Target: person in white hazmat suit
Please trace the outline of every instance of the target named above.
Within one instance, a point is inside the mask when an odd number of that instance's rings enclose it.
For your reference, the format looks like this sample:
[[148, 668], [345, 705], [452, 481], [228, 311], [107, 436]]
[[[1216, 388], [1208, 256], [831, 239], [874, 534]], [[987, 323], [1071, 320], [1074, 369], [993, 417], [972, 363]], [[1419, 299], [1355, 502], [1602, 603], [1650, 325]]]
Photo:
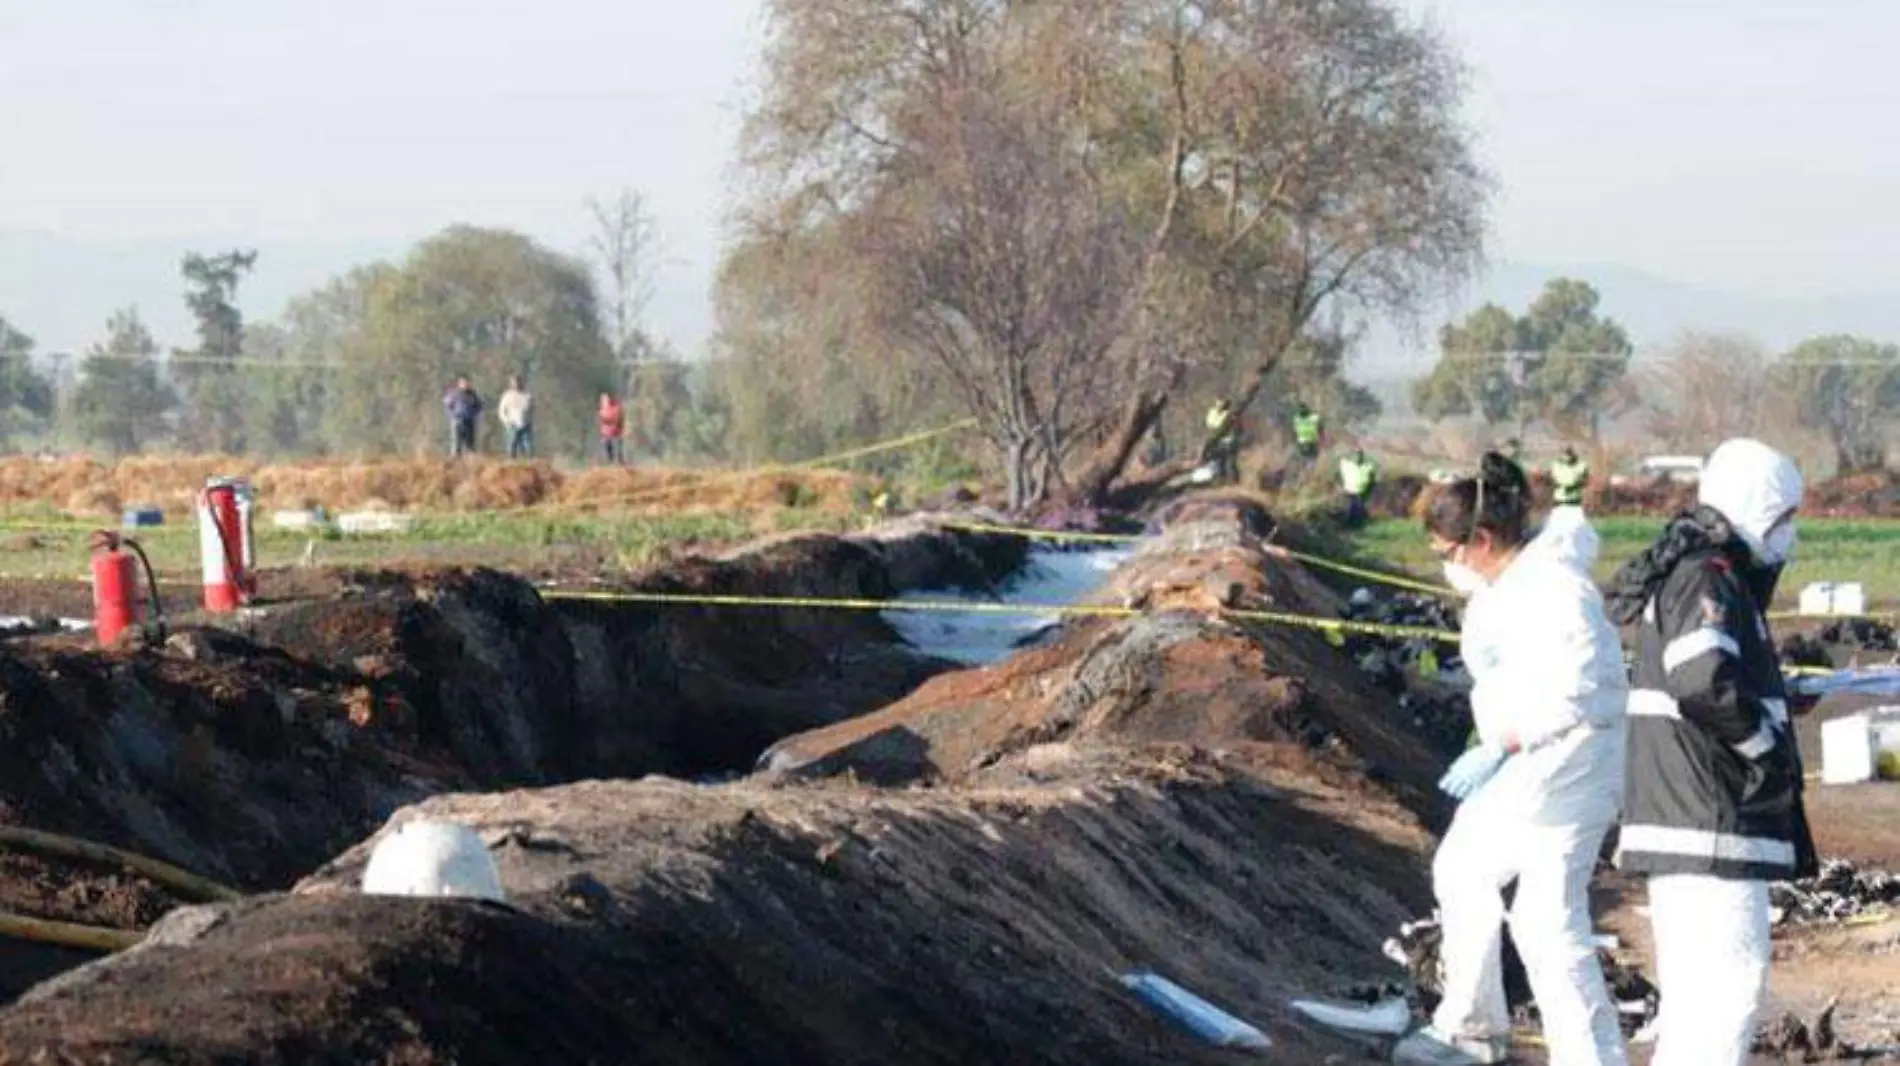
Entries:
[[1616, 575], [1607, 601], [1613, 619], [1639, 626], [1631, 696], [1627, 783], [1616, 862], [1624, 870], [1647, 877], [1660, 998], [1654, 1066], [1739, 1066], [1748, 1059], [1771, 963], [1769, 883], [1814, 875], [1819, 864], [1803, 806], [1803, 765], [1788, 714], [1787, 695], [1767, 617], [1779, 576], [1796, 546], [1795, 519], [1805, 489], [1792, 460], [1759, 441], [1737, 438], [1717, 447], [1701, 473], [1698, 508], [1675, 518], [1655, 543]]
[[1604, 838], [1617, 814], [1623, 778], [1627, 684], [1619, 642], [1589, 572], [1596, 554], [1596, 535], [1577, 508], [1560, 508], [1534, 539], [1528, 531], [1531, 490], [1519, 466], [1494, 453], [1485, 456], [1480, 473], [1444, 486], [1428, 504], [1423, 521], [1453, 587], [1469, 596], [1461, 637], [1461, 654], [1474, 682], [1471, 700], [1479, 741], [1453, 764], [1439, 786], [1461, 802], [1432, 866], [1442, 930], [1443, 999], [1429, 1025], [1401, 1040], [1392, 1061], [1411, 1064], [1501, 1063], [1508, 1055], [1510, 1020], [1503, 983], [1501, 949], [1505, 887], [1517, 883], [1508, 919], [1536, 1000], [1552, 1066], [1620, 1066], [1627, 1062], [1618, 1020], [1595, 949], [1587, 888]]

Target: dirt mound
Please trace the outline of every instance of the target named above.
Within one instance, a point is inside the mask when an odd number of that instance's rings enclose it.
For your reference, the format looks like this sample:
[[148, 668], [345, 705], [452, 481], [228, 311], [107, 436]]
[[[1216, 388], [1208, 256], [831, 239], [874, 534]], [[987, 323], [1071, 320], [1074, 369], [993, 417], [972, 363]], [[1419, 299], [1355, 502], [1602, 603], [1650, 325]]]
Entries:
[[[693, 777], [742, 770], [773, 740], [882, 705], [951, 665], [903, 647], [875, 615], [809, 611], [771, 613], [588, 602], [550, 604], [518, 577], [477, 571], [333, 574], [337, 598], [268, 608], [257, 617], [228, 621], [244, 633], [185, 625], [161, 646], [94, 651], [75, 638], [19, 638], [0, 645], [0, 824], [18, 824], [119, 845], [249, 889], [283, 886], [368, 832], [400, 806], [432, 793], [661, 772]], [[1024, 546], [1014, 538], [978, 537], [911, 526], [861, 538], [787, 537], [636, 580], [633, 589], [884, 596], [915, 584], [987, 583], [1019, 565]], [[0, 864], [0, 905], [37, 917], [116, 926], [130, 920], [114, 883], [99, 872], [74, 871], [72, 898], [45, 896], [45, 871]], [[11, 941], [0, 941], [0, 997], [53, 966]]]
[[1440, 763], [1398, 709], [1396, 697], [1372, 684], [1345, 653], [1314, 630], [1246, 619], [1227, 610], [1341, 617], [1342, 603], [1302, 569], [1245, 531], [1272, 522], [1232, 500], [1207, 500], [1178, 512], [1174, 526], [1143, 543], [1094, 600], [1145, 608], [1149, 613], [1130, 619], [1095, 619], [1070, 625], [1053, 644], [1026, 652], [992, 668], [943, 675], [892, 707], [776, 744], [761, 765], [805, 778], [847, 772], [885, 782], [957, 780], [1032, 747], [1057, 741], [1083, 745], [1185, 742], [1208, 746], [1263, 745], [1281, 762], [1345, 783], [1387, 782], [1421, 811], [1437, 808], [1430, 789]]
[[1414, 519], [1417, 505], [1430, 486], [1428, 480], [1421, 476], [1404, 474], [1380, 478], [1375, 484], [1367, 504], [1369, 513], [1376, 517], [1396, 519]]
[[125, 505], [159, 505], [173, 520], [189, 515], [208, 477], [249, 477], [264, 507], [292, 509], [321, 506], [333, 511], [375, 506], [437, 512], [475, 512], [546, 506], [562, 510], [631, 509], [706, 509], [745, 511], [782, 508], [807, 509], [826, 514], [850, 514], [872, 482], [845, 472], [829, 470], [783, 471], [670, 470], [645, 467], [560, 471], [547, 461], [515, 462], [491, 458], [449, 459], [312, 460], [271, 465], [236, 457], [140, 456], [105, 465], [88, 459], [45, 460], [18, 456], [0, 460], [0, 505], [41, 507], [77, 518], [116, 517]]
[[671, 782], [596, 783], [504, 796], [438, 798], [403, 815], [464, 820], [489, 838], [515, 907], [366, 899], [351, 893], [366, 852], [356, 848], [289, 898], [237, 905], [187, 947], [149, 948], [80, 972], [0, 1016], [0, 1061], [66, 1056], [176, 1062], [292, 1062], [317, 1047], [337, 1061], [497, 1063], [552, 1057], [571, 1062], [1127, 1063], [1228, 1061], [1153, 1017], [1114, 981], [1131, 968], [1151, 965], [1272, 1032], [1276, 1061], [1315, 1062], [1349, 1047], [1302, 1029], [1285, 1005], [1290, 996], [1329, 994], [1396, 975], [1377, 945], [1422, 887], [1422, 836], [1396, 811], [1283, 774], [1188, 756], [1077, 764], [1065, 785], [887, 793], [840, 786], [695, 788]]
[[1888, 517], [1900, 515], [1900, 472], [1888, 470], [1865, 474], [1854, 475], [1823, 482], [1810, 488], [1804, 503], [1804, 511], [1814, 514], [1847, 517], [1873, 516]]

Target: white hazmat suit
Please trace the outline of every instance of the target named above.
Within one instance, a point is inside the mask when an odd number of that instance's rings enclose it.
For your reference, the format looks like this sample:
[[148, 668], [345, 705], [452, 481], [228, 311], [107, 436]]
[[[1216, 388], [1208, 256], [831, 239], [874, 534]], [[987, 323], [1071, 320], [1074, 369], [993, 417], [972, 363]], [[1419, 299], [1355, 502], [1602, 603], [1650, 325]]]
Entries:
[[1623, 779], [1627, 682], [1619, 642], [1589, 572], [1597, 553], [1596, 534], [1577, 508], [1560, 508], [1496, 580], [1473, 595], [1465, 611], [1460, 650], [1474, 681], [1471, 704], [1481, 743], [1496, 746], [1514, 737], [1522, 748], [1461, 805], [1434, 859], [1434, 886], [1441, 910], [1445, 995], [1430, 1029], [1478, 1061], [1499, 1061], [1511, 1027], [1501, 974], [1502, 891], [1513, 879], [1518, 883], [1509, 919], [1540, 1012], [1553, 1066], [1621, 1066], [1626, 1060], [1619, 1025], [1595, 950], [1587, 889], [1604, 837], [1617, 814]]

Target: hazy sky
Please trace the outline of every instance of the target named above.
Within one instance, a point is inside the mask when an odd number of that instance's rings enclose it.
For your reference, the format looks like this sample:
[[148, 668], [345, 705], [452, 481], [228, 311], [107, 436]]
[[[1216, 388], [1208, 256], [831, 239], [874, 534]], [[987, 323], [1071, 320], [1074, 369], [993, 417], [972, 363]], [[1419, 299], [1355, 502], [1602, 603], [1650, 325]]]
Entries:
[[[738, 107], [760, 35], [760, 0], [0, 0], [0, 227], [92, 239], [396, 247], [456, 220], [516, 227], [570, 251], [584, 240], [583, 198], [629, 184], [650, 195], [673, 252], [656, 312], [661, 327], [691, 347], [703, 336]], [[1882, 0], [1420, 0], [1462, 48], [1475, 73], [1472, 116], [1501, 187], [1492, 247], [1496, 257], [1540, 262], [1625, 264], [1696, 284], [1796, 295], [1900, 289], [1900, 82], [1891, 75], [1891, 42], [1900, 38], [1900, 5]]]

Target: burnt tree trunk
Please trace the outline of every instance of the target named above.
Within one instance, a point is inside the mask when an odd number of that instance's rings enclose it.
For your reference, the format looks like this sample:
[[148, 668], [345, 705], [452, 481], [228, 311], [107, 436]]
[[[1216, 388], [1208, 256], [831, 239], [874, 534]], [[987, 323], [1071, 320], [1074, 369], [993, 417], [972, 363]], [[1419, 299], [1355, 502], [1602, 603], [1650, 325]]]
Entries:
[[1102, 506], [1135, 453], [1142, 439], [1153, 429], [1167, 405], [1170, 397], [1168, 391], [1139, 391], [1125, 404], [1112, 432], [1077, 480], [1075, 494], [1079, 502], [1092, 506]]

